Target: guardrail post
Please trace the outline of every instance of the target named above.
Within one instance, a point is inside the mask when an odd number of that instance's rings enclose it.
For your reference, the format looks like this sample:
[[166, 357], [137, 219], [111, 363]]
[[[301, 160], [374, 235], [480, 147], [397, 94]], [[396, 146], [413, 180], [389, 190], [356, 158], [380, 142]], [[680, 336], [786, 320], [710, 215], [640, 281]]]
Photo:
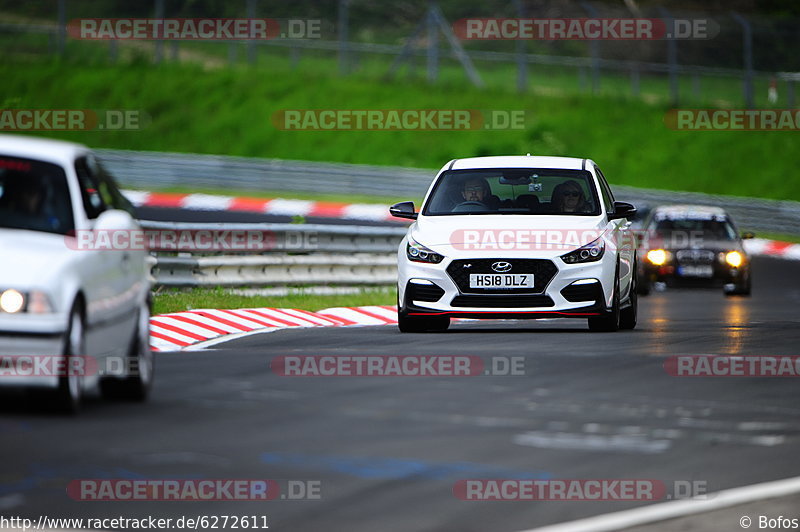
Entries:
[[743, 59], [744, 73], [743, 88], [745, 105], [749, 109], [754, 108], [753, 81], [753, 59], [752, 36], [752, 25], [748, 19], [736, 12], [731, 11], [731, 16], [743, 27]]
[[[591, 78], [592, 94], [598, 94], [600, 87], [600, 57], [599, 42], [596, 40], [589, 40], [589, 47], [591, 59]], [[592, 17], [599, 18], [599, 12], [593, 5], [586, 1], [582, 1], [581, 5], [588, 13]]]
[[[155, 43], [155, 49], [154, 64], [160, 64], [162, 60], [163, 56], [163, 51], [164, 43], [163, 39], [158, 39]], [[163, 20], [165, 16], [164, 0], [155, 0], [155, 14], [154, 18]]]
[[[678, 60], [677, 59], [677, 40], [673, 37], [667, 37], [667, 50], [669, 70], [670, 104], [673, 106], [677, 106], [679, 102]], [[673, 17], [669, 10], [663, 7], [659, 7], [659, 11], [665, 19], [666, 27], [674, 30], [675, 25]]]
[[64, 55], [65, 51], [66, 37], [66, 26], [67, 22], [66, 17], [66, 0], [58, 0], [58, 25], [57, 48], [58, 55]]
[[116, 40], [112, 39], [109, 42], [109, 61], [112, 63], [116, 63], [118, 56], [118, 45]]
[[349, 73], [349, 59], [348, 55], [349, 49], [348, 41], [349, 39], [349, 0], [339, 0], [338, 7], [338, 22], [339, 50], [339, 72], [343, 77]]
[[427, 15], [427, 38], [428, 42], [427, 53], [427, 78], [430, 83], [435, 82], [438, 76], [438, 27], [436, 18], [433, 9], [432, 4]]
[[[517, 90], [520, 92], [525, 92], [527, 87], [527, 74], [526, 41], [522, 39], [517, 39], [516, 43], [517, 61]], [[514, 6], [515, 6], [518, 18], [523, 19], [526, 12], [521, 0], [513, 0]]]
[[[248, 39], [247, 44], [247, 59], [249, 64], [253, 65], [256, 61], [256, 43], [254, 39]], [[247, 14], [247, 19], [254, 19], [256, 16], [256, 0], [247, 0], [246, 6]]]
[[231, 66], [235, 64], [237, 59], [237, 43], [231, 40], [228, 44], [228, 62]]
[[631, 93], [634, 98], [638, 98], [640, 94], [640, 73], [638, 61], [632, 64], [630, 75], [631, 87]]

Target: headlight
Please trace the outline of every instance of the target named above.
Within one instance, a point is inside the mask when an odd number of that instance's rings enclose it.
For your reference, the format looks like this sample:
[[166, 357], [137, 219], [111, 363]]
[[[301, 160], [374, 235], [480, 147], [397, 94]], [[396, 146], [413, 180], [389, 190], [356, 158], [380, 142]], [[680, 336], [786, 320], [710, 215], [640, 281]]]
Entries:
[[53, 312], [53, 308], [47, 295], [43, 292], [35, 290], [27, 293], [23, 293], [13, 289], [9, 289], [4, 291], [0, 292], [0, 311], [11, 314], [22, 312], [33, 314], [41, 314]]
[[25, 304], [25, 299], [22, 293], [12, 289], [4, 290], [0, 296], [0, 310], [10, 314], [16, 313], [22, 310]]
[[725, 262], [732, 267], [736, 268], [740, 266], [745, 261], [741, 253], [737, 251], [729, 251], [725, 256]]
[[565, 263], [569, 264], [593, 262], [600, 260], [604, 254], [605, 246], [603, 239], [598, 239], [576, 250], [561, 256], [561, 258]]
[[443, 260], [443, 256], [418, 243], [409, 237], [406, 249], [407, 257], [410, 261], [416, 262], [438, 264]]
[[654, 249], [647, 252], [646, 257], [649, 262], [654, 265], [660, 266], [666, 263], [670, 258], [670, 253], [662, 249]]

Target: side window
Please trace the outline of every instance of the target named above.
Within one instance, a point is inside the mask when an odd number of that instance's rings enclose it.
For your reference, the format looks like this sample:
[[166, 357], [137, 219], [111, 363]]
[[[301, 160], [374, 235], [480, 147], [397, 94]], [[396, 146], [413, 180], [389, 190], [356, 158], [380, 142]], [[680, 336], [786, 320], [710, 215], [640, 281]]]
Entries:
[[97, 218], [101, 213], [107, 210], [108, 206], [101, 193], [101, 188], [96, 177], [92, 172], [86, 157], [81, 157], [75, 161], [75, 168], [80, 188], [83, 205], [88, 218], [93, 219]]
[[614, 198], [609, 186], [606, 180], [599, 167], [595, 166], [594, 168], [598, 177], [603, 203], [604, 203], [606, 212], [609, 213], [614, 211], [613, 202], [614, 204]]
[[93, 173], [98, 178], [100, 194], [104, 201], [110, 208], [127, 211], [132, 215], [134, 214], [134, 208], [130, 202], [122, 193], [119, 189], [113, 178], [101, 163], [92, 157], [89, 164], [93, 166]]

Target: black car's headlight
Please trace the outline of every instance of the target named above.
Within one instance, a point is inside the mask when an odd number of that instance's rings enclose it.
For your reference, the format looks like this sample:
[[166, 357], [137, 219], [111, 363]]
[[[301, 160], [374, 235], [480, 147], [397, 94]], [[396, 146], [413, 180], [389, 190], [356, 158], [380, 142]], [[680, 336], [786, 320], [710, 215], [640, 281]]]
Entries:
[[440, 263], [444, 258], [443, 256], [418, 243], [409, 237], [406, 248], [407, 258], [411, 261], [416, 262], [436, 264]]
[[561, 258], [565, 263], [570, 264], [594, 262], [601, 259], [605, 250], [605, 242], [600, 238], [567, 254], [561, 256]]

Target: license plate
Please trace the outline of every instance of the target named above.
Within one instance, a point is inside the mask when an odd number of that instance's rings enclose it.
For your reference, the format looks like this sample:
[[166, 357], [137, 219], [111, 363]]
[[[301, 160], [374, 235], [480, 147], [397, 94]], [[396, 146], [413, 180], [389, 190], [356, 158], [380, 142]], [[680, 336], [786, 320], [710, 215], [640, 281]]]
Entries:
[[470, 288], [497, 289], [534, 288], [534, 278], [533, 274], [470, 274]]
[[681, 276], [688, 277], [713, 277], [713, 270], [712, 266], [708, 265], [703, 265], [701, 266], [685, 266], [679, 267], [678, 271]]

